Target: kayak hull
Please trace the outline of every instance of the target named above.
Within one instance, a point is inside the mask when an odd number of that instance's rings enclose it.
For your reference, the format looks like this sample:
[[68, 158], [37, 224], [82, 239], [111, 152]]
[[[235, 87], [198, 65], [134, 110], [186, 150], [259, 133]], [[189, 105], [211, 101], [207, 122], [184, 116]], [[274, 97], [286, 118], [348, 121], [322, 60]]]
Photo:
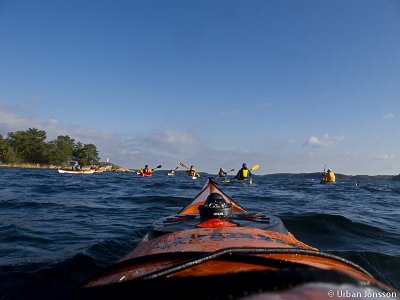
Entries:
[[252, 178], [248, 178], [241, 180], [234, 178], [228, 179], [230, 178], [223, 177], [217, 178], [218, 182], [225, 183], [240, 184], [245, 185], [249, 185], [253, 184], [253, 180]]
[[[178, 215], [162, 219], [154, 224], [151, 230], [137, 246], [134, 250], [117, 262], [121, 264], [128, 263], [129, 268], [120, 269], [95, 279], [87, 283], [86, 287], [92, 287], [100, 285], [107, 285], [137, 279], [183, 262], [193, 255], [206, 254], [212, 252], [233, 251], [242, 251], [259, 255], [260, 257], [305, 265], [310, 267], [341, 272], [349, 276], [357, 277], [361, 280], [375, 280], [360, 269], [354, 267], [345, 260], [322, 255], [317, 249], [298, 240], [286, 229], [279, 218], [260, 215], [238, 214], [238, 216], [229, 221], [233, 226], [225, 224], [221, 227], [216, 224], [210, 225], [215, 227], [199, 227], [203, 222], [194, 215]], [[220, 275], [244, 272], [275, 270], [275, 266], [259, 265], [244, 261], [240, 262], [221, 259], [215, 259], [199, 266], [185, 269], [170, 275], [170, 277], [201, 276]], [[155, 260], [145, 261], [151, 256]], [[184, 227], [189, 227], [192, 229], [183, 230]]]
[[91, 174], [95, 173], [95, 170], [88, 170], [80, 171], [66, 170], [58, 169], [58, 172], [62, 174]]

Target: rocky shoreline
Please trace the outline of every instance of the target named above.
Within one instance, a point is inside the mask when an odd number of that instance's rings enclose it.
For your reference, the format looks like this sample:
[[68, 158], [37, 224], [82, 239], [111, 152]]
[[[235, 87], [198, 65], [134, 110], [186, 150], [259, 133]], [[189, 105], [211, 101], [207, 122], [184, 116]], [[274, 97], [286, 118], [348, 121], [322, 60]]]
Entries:
[[[36, 164], [20, 163], [6, 164], [2, 163], [4, 164], [0, 164], [0, 167], [17, 168], [39, 169], [68, 169], [71, 167], [68, 165], [60, 165], [62, 166], [52, 165]], [[83, 165], [82, 170], [89, 170], [95, 167], [97, 167], [96, 171], [107, 172], [134, 172], [130, 169], [121, 167], [115, 164], [111, 163], [105, 163], [101, 162], [99, 163], [94, 165], [84, 166]]]

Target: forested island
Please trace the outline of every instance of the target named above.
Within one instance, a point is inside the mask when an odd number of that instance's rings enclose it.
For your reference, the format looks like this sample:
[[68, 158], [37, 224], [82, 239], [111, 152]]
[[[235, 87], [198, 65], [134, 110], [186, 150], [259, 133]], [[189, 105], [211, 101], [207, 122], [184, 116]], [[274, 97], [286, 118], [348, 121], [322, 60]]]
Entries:
[[68, 166], [71, 161], [76, 161], [83, 166], [88, 166], [98, 164], [100, 159], [97, 147], [93, 144], [84, 144], [66, 135], [60, 135], [55, 139], [50, 141], [46, 141], [47, 136], [46, 131], [33, 128], [26, 129], [8, 133], [7, 137], [0, 136], [0, 164], [12, 166], [24, 166], [37, 165], [45, 167], [51, 166], [60, 167]]

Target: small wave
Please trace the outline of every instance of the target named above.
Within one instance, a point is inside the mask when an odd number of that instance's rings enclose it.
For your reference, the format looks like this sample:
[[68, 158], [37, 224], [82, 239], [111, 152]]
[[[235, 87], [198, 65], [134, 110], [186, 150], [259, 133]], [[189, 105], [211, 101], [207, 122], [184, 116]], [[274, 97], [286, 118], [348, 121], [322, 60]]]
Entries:
[[361, 266], [371, 273], [375, 277], [379, 280], [383, 281], [397, 289], [400, 289], [400, 274], [398, 270], [400, 270], [400, 256], [388, 255], [380, 253], [373, 251], [331, 251], [330, 253], [334, 254], [341, 257], [345, 258]]
[[400, 238], [390, 232], [386, 231], [381, 228], [358, 222], [352, 221], [345, 217], [339, 215], [321, 214], [314, 214], [290, 215], [283, 215], [282, 219], [287, 227], [296, 237], [305, 242], [322, 250], [351, 250], [356, 251], [367, 250], [372, 251], [379, 247], [381, 253], [392, 255], [400, 252]]
[[25, 228], [14, 224], [3, 226], [0, 227], [0, 241], [5, 243], [20, 242], [22, 243], [27, 242], [36, 243], [34, 242], [41, 243], [46, 243], [50, 239], [44, 236], [42, 231]]

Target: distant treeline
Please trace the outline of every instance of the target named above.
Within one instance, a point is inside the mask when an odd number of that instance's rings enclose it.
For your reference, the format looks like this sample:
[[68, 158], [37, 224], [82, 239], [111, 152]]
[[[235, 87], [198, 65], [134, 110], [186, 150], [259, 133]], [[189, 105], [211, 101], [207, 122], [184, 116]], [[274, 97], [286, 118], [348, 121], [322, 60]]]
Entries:
[[67, 135], [60, 135], [54, 140], [46, 142], [46, 131], [34, 128], [30, 128], [24, 131], [9, 132], [6, 138], [0, 135], [0, 162], [8, 164], [23, 163], [45, 164], [52, 165], [64, 165], [73, 160], [77, 161], [82, 165], [86, 165], [98, 163], [99, 159], [97, 148], [94, 144], [84, 144], [71, 138]]

